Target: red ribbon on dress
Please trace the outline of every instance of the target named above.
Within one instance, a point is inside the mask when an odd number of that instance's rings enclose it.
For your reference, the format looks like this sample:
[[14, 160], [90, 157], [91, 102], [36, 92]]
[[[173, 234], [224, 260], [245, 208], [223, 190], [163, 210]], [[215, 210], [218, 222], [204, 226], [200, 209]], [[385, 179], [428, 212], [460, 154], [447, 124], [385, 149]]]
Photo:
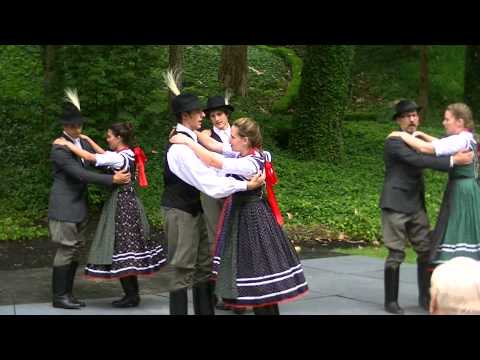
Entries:
[[270, 161], [265, 161], [266, 181], [267, 197], [268, 203], [269, 203], [276, 220], [278, 224], [282, 226], [284, 224], [284, 220], [282, 216], [274, 193], [273, 186], [277, 184], [278, 180], [275, 172], [272, 165]]
[[139, 175], [138, 183], [140, 187], [147, 187], [148, 183], [145, 171], [145, 164], [148, 160], [145, 154], [141, 148], [137, 146], [133, 150], [135, 155], [135, 159], [138, 171], [138, 177]]

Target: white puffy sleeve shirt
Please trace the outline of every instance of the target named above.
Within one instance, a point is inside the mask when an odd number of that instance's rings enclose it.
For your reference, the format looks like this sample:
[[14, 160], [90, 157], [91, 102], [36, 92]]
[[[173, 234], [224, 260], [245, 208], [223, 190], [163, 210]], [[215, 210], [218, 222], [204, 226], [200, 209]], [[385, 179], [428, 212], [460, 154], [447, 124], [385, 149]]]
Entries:
[[170, 148], [167, 154], [168, 165], [171, 171], [182, 180], [195, 188], [211, 197], [218, 198], [226, 197], [236, 192], [248, 190], [246, 181], [240, 181], [230, 177], [223, 177], [214, 169], [206, 166], [201, 161], [187, 145], [179, 144], [173, 144]]
[[452, 155], [460, 151], [468, 149], [472, 147], [472, 142], [476, 144], [472, 133], [465, 131], [461, 132], [461, 133], [432, 141], [432, 144], [434, 148], [435, 154], [437, 156]]
[[95, 154], [96, 161], [95, 166], [97, 167], [108, 166], [114, 169], [129, 169], [129, 164], [128, 160], [134, 159], [134, 154], [132, 150], [128, 149], [121, 152], [106, 151], [105, 153], [101, 154]]
[[[231, 174], [239, 175], [248, 179], [249, 179], [259, 172], [261, 170], [259, 166], [258, 161], [251, 156], [240, 157], [240, 155], [238, 152], [228, 151], [224, 148], [223, 156], [224, 154], [223, 165], [221, 171], [222, 175]], [[271, 161], [271, 157], [270, 153], [265, 151], [264, 153], [268, 161]], [[254, 156], [259, 157], [260, 155], [257, 151]]]

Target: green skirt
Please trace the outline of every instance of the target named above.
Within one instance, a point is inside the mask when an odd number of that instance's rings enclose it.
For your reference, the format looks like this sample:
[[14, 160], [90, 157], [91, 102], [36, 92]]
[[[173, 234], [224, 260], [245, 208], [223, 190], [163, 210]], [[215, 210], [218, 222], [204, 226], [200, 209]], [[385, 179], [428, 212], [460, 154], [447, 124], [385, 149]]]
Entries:
[[480, 187], [474, 178], [456, 178], [449, 180], [444, 196], [436, 226], [433, 232], [433, 245], [431, 259], [432, 263], [443, 263], [453, 258], [461, 256], [469, 257], [480, 261]]

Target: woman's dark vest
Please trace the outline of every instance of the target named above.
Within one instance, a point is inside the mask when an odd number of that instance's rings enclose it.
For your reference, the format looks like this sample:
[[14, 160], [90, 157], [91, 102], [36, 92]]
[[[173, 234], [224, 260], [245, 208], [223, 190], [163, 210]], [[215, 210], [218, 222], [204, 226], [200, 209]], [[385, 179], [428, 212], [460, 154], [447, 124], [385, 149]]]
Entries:
[[221, 143], [223, 142], [219, 135], [215, 132], [213, 128], [211, 130], [211, 138], [212, 138]]

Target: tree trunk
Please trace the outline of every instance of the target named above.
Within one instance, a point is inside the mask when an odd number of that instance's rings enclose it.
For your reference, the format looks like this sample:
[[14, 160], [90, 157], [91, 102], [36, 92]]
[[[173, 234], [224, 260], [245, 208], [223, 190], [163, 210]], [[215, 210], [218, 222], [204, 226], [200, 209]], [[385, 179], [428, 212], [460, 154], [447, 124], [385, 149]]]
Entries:
[[415, 45], [411, 45], [411, 44], [409, 45], [400, 45], [400, 47], [404, 55], [410, 55], [415, 52], [416, 52], [417, 48], [417, 46]]
[[351, 79], [354, 51], [354, 46], [334, 45], [307, 46], [302, 76], [302, 81], [299, 92], [297, 112], [297, 124], [290, 140], [290, 148], [300, 158], [305, 160], [316, 159], [338, 163], [343, 161], [344, 157], [343, 132], [343, 120], [346, 108], [349, 101], [349, 91]]
[[44, 110], [44, 116], [47, 122], [55, 113], [60, 111], [60, 105], [63, 92], [63, 69], [61, 61], [61, 45], [42, 45], [41, 49], [44, 76], [44, 97], [45, 101]]
[[465, 59], [464, 98], [465, 103], [470, 107], [473, 113], [473, 118], [478, 118], [480, 115], [480, 45], [470, 45], [466, 46]]
[[222, 82], [225, 89], [231, 89], [234, 93], [243, 97], [247, 95], [248, 79], [248, 61], [247, 57], [248, 51], [248, 46], [244, 45], [225, 46], [222, 47], [221, 58], [221, 62], [219, 72], [219, 81]]
[[425, 121], [427, 116], [428, 110], [428, 104], [429, 82], [429, 77], [428, 54], [428, 46], [424, 45], [420, 47], [420, 72], [419, 91], [419, 95], [418, 102], [422, 109], [420, 113], [420, 118]]

